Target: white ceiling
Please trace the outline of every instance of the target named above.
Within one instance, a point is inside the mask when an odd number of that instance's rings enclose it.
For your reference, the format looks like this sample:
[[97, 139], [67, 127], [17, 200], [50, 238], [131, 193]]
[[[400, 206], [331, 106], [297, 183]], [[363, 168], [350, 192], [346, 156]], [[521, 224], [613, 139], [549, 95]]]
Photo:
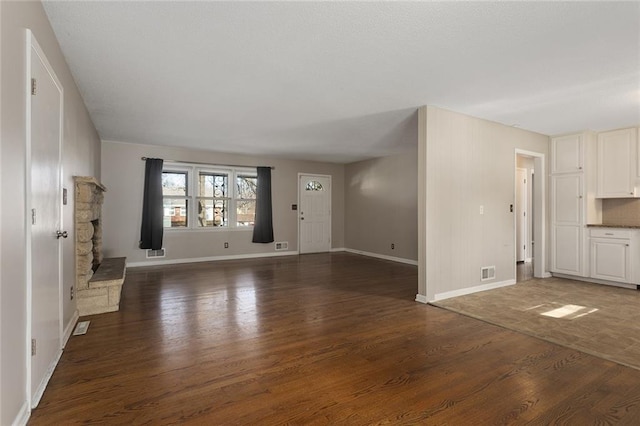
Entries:
[[45, 8], [101, 139], [325, 161], [346, 162], [391, 154], [415, 147], [417, 136], [416, 107], [428, 104], [550, 135], [587, 129], [604, 130], [640, 124], [640, 2], [505, 2], [180, 2], [145, 2], [45, 1]]

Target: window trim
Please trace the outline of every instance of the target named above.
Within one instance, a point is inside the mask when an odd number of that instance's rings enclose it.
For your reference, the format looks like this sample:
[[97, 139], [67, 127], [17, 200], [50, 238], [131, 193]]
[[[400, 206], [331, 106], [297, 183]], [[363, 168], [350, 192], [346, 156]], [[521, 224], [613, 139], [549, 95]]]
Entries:
[[[199, 164], [195, 165], [176, 162], [165, 162], [162, 172], [187, 173], [187, 196], [163, 196], [163, 198], [179, 199], [183, 199], [187, 200], [187, 206], [188, 214], [186, 227], [163, 227], [164, 231], [173, 232], [209, 232], [238, 231], [253, 231], [254, 225], [240, 226], [237, 225], [237, 202], [243, 200], [238, 197], [236, 186], [238, 176], [252, 176], [257, 177], [257, 168], [247, 167], [231, 167], [212, 164], [208, 165]], [[226, 200], [228, 203], [227, 226], [200, 226], [198, 220], [198, 209], [196, 204], [200, 199], [209, 200]], [[219, 174], [223, 174], [227, 175], [227, 179], [228, 189], [226, 197], [199, 197], [199, 177], [201, 172], [205, 173]]]

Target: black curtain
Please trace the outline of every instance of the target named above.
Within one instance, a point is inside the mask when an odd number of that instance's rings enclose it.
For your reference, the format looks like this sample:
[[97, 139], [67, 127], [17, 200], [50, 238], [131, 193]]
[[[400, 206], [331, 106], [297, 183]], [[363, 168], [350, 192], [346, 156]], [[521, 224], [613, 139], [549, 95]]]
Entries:
[[162, 248], [163, 234], [163, 200], [162, 181], [163, 159], [147, 158], [145, 166], [145, 177], [143, 201], [143, 208], [141, 232], [139, 247], [142, 249], [148, 249], [157, 250]]
[[253, 243], [270, 243], [274, 241], [272, 217], [271, 175], [271, 167], [257, 167], [256, 209], [255, 220], [253, 234]]

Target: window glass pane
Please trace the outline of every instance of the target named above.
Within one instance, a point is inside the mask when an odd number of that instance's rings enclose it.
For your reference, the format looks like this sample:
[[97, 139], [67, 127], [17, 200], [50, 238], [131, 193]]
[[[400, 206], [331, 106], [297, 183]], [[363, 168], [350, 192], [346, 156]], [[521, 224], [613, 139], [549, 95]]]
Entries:
[[211, 173], [201, 172], [199, 175], [199, 189], [198, 195], [201, 197], [228, 197], [228, 175], [219, 173]]
[[321, 183], [317, 181], [311, 181], [307, 183], [305, 190], [310, 191], [322, 191], [323, 189], [323, 187]]
[[162, 180], [163, 196], [187, 196], [187, 172], [163, 172], [162, 176]]
[[254, 226], [255, 216], [255, 212], [256, 200], [237, 200], [236, 209], [236, 219], [238, 227], [247, 226]]
[[188, 204], [186, 199], [165, 199], [163, 201], [163, 208], [164, 212], [163, 223], [164, 227], [171, 228], [183, 228], [188, 226]]
[[221, 227], [228, 226], [228, 201], [217, 199], [215, 200], [198, 200], [198, 226], [203, 227]]
[[245, 199], [256, 199], [257, 178], [256, 176], [238, 175], [237, 178], [237, 191], [236, 198]]

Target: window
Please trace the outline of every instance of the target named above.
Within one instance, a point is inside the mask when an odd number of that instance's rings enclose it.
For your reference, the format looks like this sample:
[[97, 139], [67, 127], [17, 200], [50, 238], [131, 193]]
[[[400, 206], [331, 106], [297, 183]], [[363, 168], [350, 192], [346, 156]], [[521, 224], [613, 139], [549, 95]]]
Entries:
[[228, 214], [229, 210], [228, 206], [230, 201], [228, 187], [229, 174], [225, 173], [200, 171], [198, 175], [198, 226], [203, 227], [223, 227], [228, 226], [229, 222]]
[[322, 191], [324, 190], [322, 185], [320, 182], [316, 181], [311, 181], [307, 183], [305, 189], [307, 191]]
[[163, 222], [164, 228], [185, 228], [189, 225], [187, 212], [189, 203], [188, 190], [188, 173], [185, 171], [163, 171], [162, 179], [163, 199], [164, 215]]
[[164, 228], [187, 229], [245, 228], [254, 226], [257, 178], [255, 170], [218, 167], [213, 165], [209, 167], [184, 166], [168, 164], [163, 172], [164, 218]]
[[236, 224], [238, 227], [253, 226], [255, 218], [256, 198], [257, 178], [255, 175], [239, 174], [236, 178], [236, 184], [237, 188], [236, 193]]

